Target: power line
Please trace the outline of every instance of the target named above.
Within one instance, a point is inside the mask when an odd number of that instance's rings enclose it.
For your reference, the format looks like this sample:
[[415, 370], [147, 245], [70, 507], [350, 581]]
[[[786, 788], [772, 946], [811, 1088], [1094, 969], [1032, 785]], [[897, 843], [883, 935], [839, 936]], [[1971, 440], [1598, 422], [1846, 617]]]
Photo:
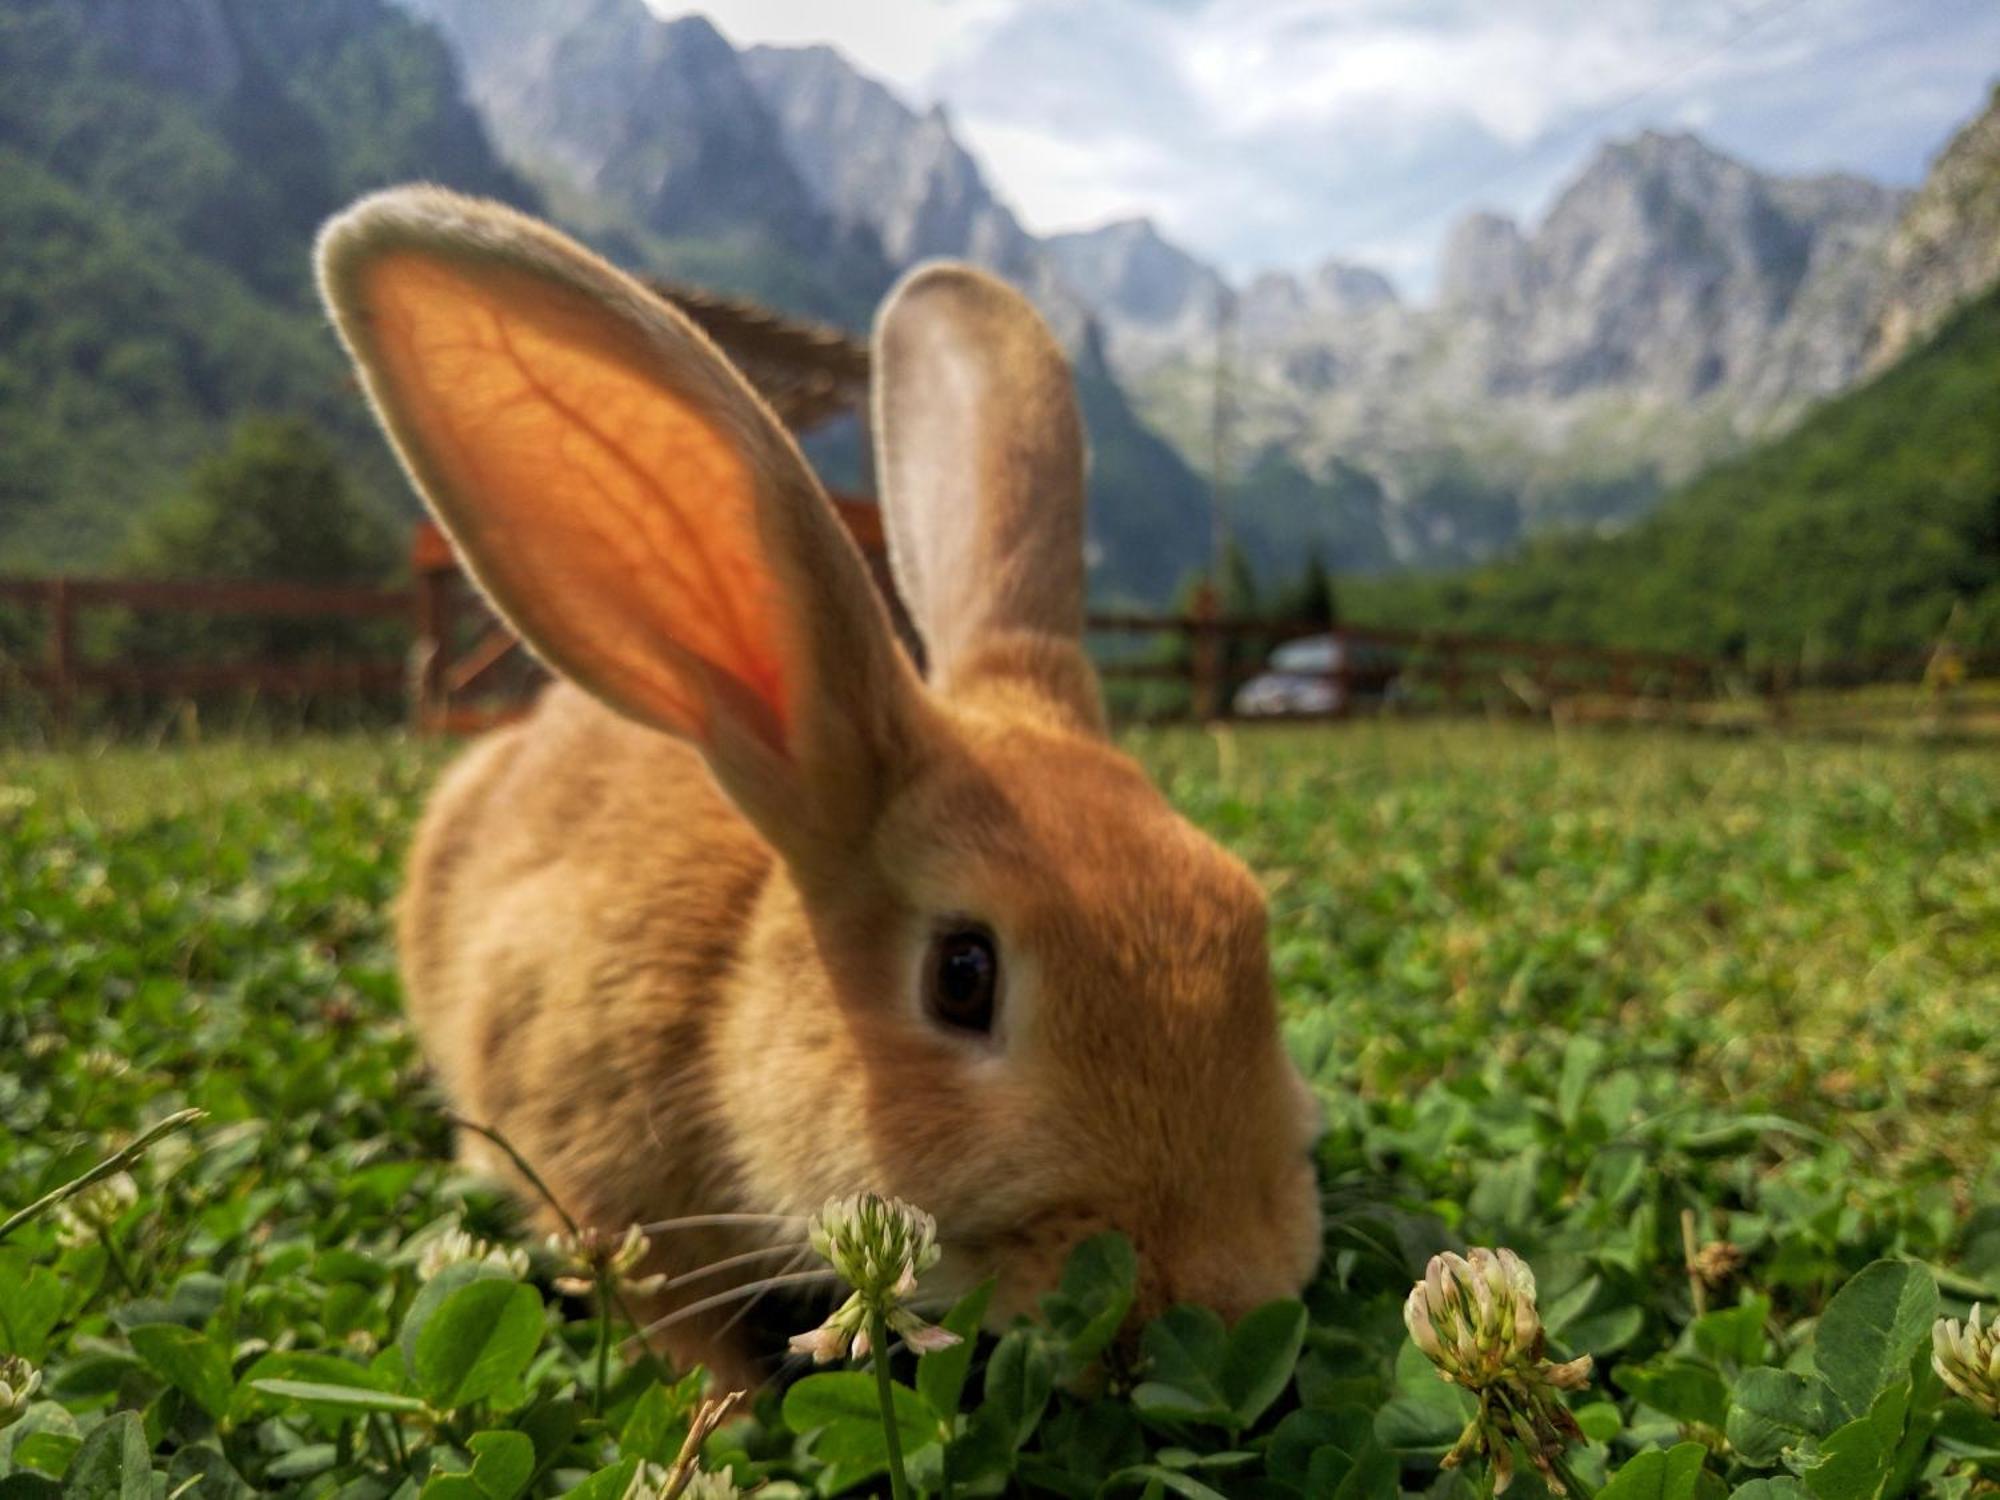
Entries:
[[1538, 167], [1554, 145], [1595, 131], [1618, 114], [1651, 97], [1728, 52], [1755, 31], [1773, 21], [1803, 8], [1812, 0], [1771, 0], [1755, 10], [1734, 0], [1724, 0], [1739, 20], [1719, 41], [1563, 127], [1509, 165], [1482, 175], [1477, 184], [1444, 198], [1418, 216], [1386, 218], [1346, 238], [1357, 245], [1395, 231], [1433, 221], [1466, 202]]

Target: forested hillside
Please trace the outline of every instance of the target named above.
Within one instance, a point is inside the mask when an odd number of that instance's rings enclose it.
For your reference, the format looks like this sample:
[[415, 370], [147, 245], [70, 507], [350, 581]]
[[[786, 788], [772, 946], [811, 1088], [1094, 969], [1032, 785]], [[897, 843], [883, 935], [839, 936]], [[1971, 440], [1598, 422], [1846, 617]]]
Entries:
[[309, 286], [309, 240], [320, 218], [360, 190], [417, 175], [522, 202], [528, 191], [491, 153], [476, 117], [462, 103], [450, 54], [430, 31], [381, 0], [11, 0], [0, 14], [0, 361], [0, 567], [100, 566], [117, 553], [135, 517], [171, 499], [195, 458], [217, 448], [232, 424], [257, 411], [302, 414], [332, 438], [372, 504], [393, 508], [403, 492], [320, 317]]
[[1617, 536], [1549, 538], [1504, 561], [1454, 576], [1356, 581], [1347, 591], [1356, 615], [1371, 620], [1758, 657], [1829, 656], [1922, 649], [1948, 630], [1960, 645], [2000, 649], [2000, 292], [1990, 292], [1956, 314], [1931, 342], [1871, 383], [1818, 409], [1788, 435], [1708, 473], [1667, 499], [1652, 517]]

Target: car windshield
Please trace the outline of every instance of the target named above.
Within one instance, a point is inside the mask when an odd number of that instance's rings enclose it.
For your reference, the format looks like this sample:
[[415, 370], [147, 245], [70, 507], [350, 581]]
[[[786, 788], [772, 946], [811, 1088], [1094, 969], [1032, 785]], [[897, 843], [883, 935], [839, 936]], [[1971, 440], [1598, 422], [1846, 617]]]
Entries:
[[1339, 643], [1333, 636], [1324, 635], [1304, 638], [1287, 643], [1273, 652], [1269, 664], [1274, 671], [1293, 673], [1323, 673], [1333, 671], [1339, 664], [1341, 652]]

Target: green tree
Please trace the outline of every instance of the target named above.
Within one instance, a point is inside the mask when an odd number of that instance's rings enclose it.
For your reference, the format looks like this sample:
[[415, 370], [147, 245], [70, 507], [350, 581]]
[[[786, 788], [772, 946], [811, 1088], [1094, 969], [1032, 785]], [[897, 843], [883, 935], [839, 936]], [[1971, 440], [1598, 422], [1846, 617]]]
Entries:
[[[184, 495], [153, 510], [135, 524], [126, 549], [126, 572], [152, 578], [279, 580], [326, 584], [376, 582], [394, 573], [398, 552], [396, 537], [383, 518], [363, 507], [331, 446], [309, 423], [297, 417], [246, 418], [234, 431], [226, 447], [196, 463]], [[310, 618], [181, 619], [149, 618], [132, 621], [120, 640], [125, 650], [150, 657], [240, 655], [282, 658], [355, 647], [367, 634], [353, 622]]]
[[1339, 622], [1339, 610], [1332, 576], [1319, 549], [1315, 546], [1310, 550], [1300, 576], [1280, 595], [1275, 614], [1287, 623], [1304, 623], [1318, 630], [1331, 631]]
[[382, 518], [358, 505], [348, 478], [329, 443], [305, 420], [293, 417], [251, 417], [238, 424], [226, 447], [196, 463], [185, 495], [145, 515], [135, 525], [128, 552], [129, 572], [160, 577], [275, 579], [328, 583], [378, 581], [394, 570], [395, 539]]

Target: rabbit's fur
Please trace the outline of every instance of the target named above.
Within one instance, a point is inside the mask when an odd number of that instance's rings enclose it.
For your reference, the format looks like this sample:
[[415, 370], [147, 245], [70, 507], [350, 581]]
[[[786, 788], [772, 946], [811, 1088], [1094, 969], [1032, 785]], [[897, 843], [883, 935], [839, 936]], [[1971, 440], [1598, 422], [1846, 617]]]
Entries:
[[[399, 932], [411, 1017], [456, 1108], [504, 1133], [579, 1220], [609, 1230], [696, 1214], [809, 1212], [830, 1196], [874, 1188], [932, 1211], [947, 1258], [927, 1284], [945, 1293], [995, 1275], [994, 1324], [1032, 1308], [1078, 1240], [1109, 1227], [1126, 1232], [1142, 1258], [1140, 1316], [1185, 1299], [1231, 1314], [1301, 1287], [1319, 1257], [1314, 1104], [1279, 1042], [1260, 888], [1242, 865], [1180, 819], [1106, 736], [1095, 676], [1081, 648], [1083, 451], [1072, 386], [1061, 353], [1024, 299], [975, 270], [943, 264], [913, 272], [886, 304], [875, 331], [875, 428], [893, 568], [929, 661], [918, 677], [855, 550], [790, 439], [722, 356], [673, 310], [588, 252], [512, 211], [423, 188], [368, 198], [328, 226], [318, 252], [326, 301], [405, 463], [490, 599], [562, 678], [527, 720], [474, 744], [436, 793], [411, 856]], [[990, 1034], [946, 1027], [922, 1001], [933, 933], [969, 919], [993, 934], [1000, 994]], [[668, 1351], [741, 1381], [759, 1358], [726, 1306], [669, 1330]], [[794, 1227], [731, 1226], [655, 1240], [664, 1269], [803, 1238]], [[727, 1288], [719, 1277], [665, 1293], [660, 1311]], [[468, 1138], [468, 1158], [504, 1170], [499, 1154]]]

